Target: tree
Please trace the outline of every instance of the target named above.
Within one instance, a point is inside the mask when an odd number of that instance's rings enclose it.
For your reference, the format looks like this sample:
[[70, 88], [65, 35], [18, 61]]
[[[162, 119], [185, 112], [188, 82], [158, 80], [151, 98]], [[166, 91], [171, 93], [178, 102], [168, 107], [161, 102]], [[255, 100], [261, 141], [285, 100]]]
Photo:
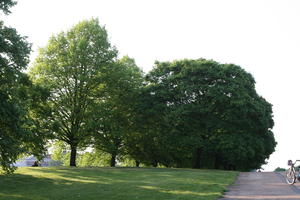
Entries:
[[159, 163], [163, 164], [166, 166], [170, 166], [168, 157], [170, 154], [166, 147], [167, 147], [169, 143], [167, 135], [168, 130], [168, 123], [166, 120], [166, 108], [165, 104], [161, 102], [161, 98], [159, 96], [153, 95], [155, 90], [153, 85], [146, 83], [140, 91], [134, 106], [134, 124], [133, 131], [130, 131], [125, 139], [126, 151], [136, 162], [137, 167], [141, 162], [149, 166], [157, 167]]
[[67, 166], [69, 165], [70, 151], [66, 143], [62, 141], [53, 141], [52, 145], [51, 146], [52, 150], [52, 154], [51, 159], [57, 162], [59, 166], [60, 165]]
[[[153, 124], [143, 135], [155, 139], [152, 147], [159, 146], [155, 150], [158, 154], [159, 163], [180, 167], [185, 166], [198, 168], [205, 167], [246, 170], [259, 168], [274, 150], [276, 143], [271, 128], [273, 127], [272, 110], [271, 104], [257, 94], [255, 90], [255, 82], [253, 77], [238, 66], [231, 64], [220, 64], [214, 61], [202, 59], [196, 60], [183, 60], [171, 62], [157, 62], [155, 67], [146, 77], [147, 82], [146, 91], [148, 100], [141, 103], [146, 109], [144, 113], [155, 113], [152, 118]], [[165, 156], [162, 152], [168, 152]]]
[[133, 59], [126, 56], [113, 64], [108, 70], [106, 74], [107, 77], [105, 83], [102, 93], [104, 93], [104, 97], [101, 101], [97, 102], [98, 109], [92, 111], [95, 115], [94, 119], [96, 130], [94, 137], [95, 145], [96, 148], [108, 153], [111, 155], [111, 160], [110, 164], [113, 168], [115, 165], [117, 156], [124, 150], [125, 140], [129, 133], [132, 130], [134, 113], [133, 108], [140, 88], [141, 88], [143, 79], [141, 70], [136, 65]]
[[283, 172], [287, 170], [285, 168], [277, 167], [278, 168], [274, 169], [274, 172]]
[[[32, 85], [28, 78], [28, 76], [22, 72], [26, 67], [29, 61], [29, 57], [31, 46], [26, 40], [26, 37], [20, 36], [14, 28], [6, 27], [3, 21], [0, 21], [0, 117], [0, 164], [6, 173], [13, 172], [14, 168], [12, 165], [21, 153], [25, 153], [30, 151], [38, 154], [37, 147], [41, 148], [39, 135], [33, 132], [34, 123], [29, 114], [29, 107], [31, 100], [30, 94], [28, 94], [31, 89]], [[15, 1], [5, 0], [0, 2], [0, 9], [6, 14], [10, 13], [9, 8], [15, 4]]]
[[[91, 151], [86, 151], [86, 149], [82, 149], [82, 150], [78, 155], [76, 161], [77, 159], [77, 165], [81, 167], [85, 167], [98, 166], [98, 167], [109, 166], [110, 159], [110, 155], [104, 152], [94, 149], [90, 152]], [[51, 146], [53, 150], [51, 151], [53, 152], [51, 158], [55, 161], [54, 164], [59, 165], [68, 166], [69, 164], [70, 153], [70, 149], [66, 143], [62, 141], [54, 141]]]
[[[97, 19], [92, 19], [88, 21], [83, 21], [79, 23], [66, 32], [62, 32], [55, 36], [51, 37], [46, 47], [41, 49], [33, 67], [30, 73], [31, 77], [35, 84], [47, 89], [49, 92], [49, 96], [45, 102], [45, 108], [44, 116], [41, 116], [45, 127], [49, 127], [53, 133], [53, 138], [66, 142], [70, 147], [71, 151], [70, 158], [70, 166], [76, 166], [76, 156], [77, 148], [87, 144], [93, 130], [89, 127], [90, 123], [93, 119], [90, 110], [95, 110], [90, 106], [94, 105], [93, 101], [98, 101], [101, 96], [104, 75], [116, 56], [117, 52], [115, 48], [111, 46], [108, 40], [107, 33], [104, 27], [100, 26]], [[97, 98], [93, 95], [97, 93]]]
[[96, 166], [99, 167], [105, 167], [110, 165], [111, 157], [108, 153], [101, 151], [95, 149], [94, 148], [92, 152], [83, 152], [79, 157], [79, 166], [86, 167]]
[[16, 1], [8, 0], [1, 0], [0, 3], [0, 10], [1, 10], [5, 13], [3, 14], [7, 14], [11, 13], [9, 9], [13, 6], [16, 5]]

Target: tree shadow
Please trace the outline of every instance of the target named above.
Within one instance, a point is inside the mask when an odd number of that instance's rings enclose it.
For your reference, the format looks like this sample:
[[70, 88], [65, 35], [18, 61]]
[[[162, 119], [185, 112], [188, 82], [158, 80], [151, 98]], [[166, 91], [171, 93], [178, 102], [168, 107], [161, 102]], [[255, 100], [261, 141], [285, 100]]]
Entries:
[[202, 175], [195, 178], [196, 173], [188, 175], [180, 170], [159, 169], [115, 168], [27, 168], [26, 171], [29, 174], [18, 173], [4, 176], [0, 176], [0, 200], [5, 199], [18, 200], [22, 199], [27, 200], [68, 200], [85, 199], [90, 200], [97, 199], [112, 200], [141, 199], [145, 200], [160, 199], [182, 199], [186, 200], [190, 199], [213, 200], [220, 197], [220, 192], [224, 191], [224, 183], [216, 184], [216, 180], [212, 180], [210, 176], [206, 177]]
[[54, 176], [50, 178], [47, 178], [43, 176], [35, 175], [14, 174], [10, 175], [0, 175], [0, 200], [13, 200], [17, 199], [28, 200], [34, 200], [38, 199], [42, 200], [55, 199], [79, 199], [81, 193], [80, 189], [92, 190], [101, 186], [103, 184], [100, 182], [89, 182], [86, 180], [61, 178]]

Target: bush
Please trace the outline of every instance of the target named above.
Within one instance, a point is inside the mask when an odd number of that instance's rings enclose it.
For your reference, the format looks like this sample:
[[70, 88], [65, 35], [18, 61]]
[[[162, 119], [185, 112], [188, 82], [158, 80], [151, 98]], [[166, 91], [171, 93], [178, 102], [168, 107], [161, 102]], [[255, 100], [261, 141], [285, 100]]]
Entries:
[[278, 172], [287, 171], [285, 170], [287, 169], [278, 167], [273, 171]]

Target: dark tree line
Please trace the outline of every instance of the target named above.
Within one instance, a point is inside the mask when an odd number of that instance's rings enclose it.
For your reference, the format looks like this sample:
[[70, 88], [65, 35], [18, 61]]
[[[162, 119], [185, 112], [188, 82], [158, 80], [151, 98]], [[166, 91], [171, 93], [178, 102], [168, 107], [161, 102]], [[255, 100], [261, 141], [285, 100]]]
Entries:
[[[171, 62], [156, 62], [155, 67], [145, 76], [132, 59], [126, 56], [120, 59], [117, 58], [118, 51], [110, 44], [105, 27], [101, 26], [96, 18], [79, 23], [66, 32], [62, 32], [50, 38], [46, 47], [40, 49], [39, 55], [28, 74], [21, 72], [27, 67], [30, 45], [14, 29], [6, 27], [0, 21], [0, 83], [0, 115], [0, 161], [2, 168], [8, 172], [14, 171], [12, 165], [21, 153], [29, 153], [41, 156], [45, 150], [46, 141], [58, 140], [68, 144], [70, 151], [70, 166], [76, 166], [77, 150], [92, 147], [111, 155], [110, 165], [115, 166], [117, 160], [125, 156], [135, 160], [137, 167], [141, 163], [154, 166], [208, 168], [235, 170], [247, 170], [259, 168], [274, 150], [276, 143], [271, 130], [273, 126], [272, 105], [256, 93], [254, 77], [240, 67], [232, 64], [221, 64], [211, 60], [200, 59], [196, 60], [182, 60]], [[9, 7], [15, 4], [11, 1], [4, 1], [0, 7], [5, 13], [9, 13]]]
[[156, 166], [159, 163], [166, 166], [179, 167], [210, 168], [236, 170], [247, 170], [259, 168], [274, 150], [276, 143], [271, 130], [274, 124], [272, 117], [272, 106], [263, 98], [256, 93], [254, 78], [240, 67], [232, 64], [220, 64], [214, 61], [202, 59], [196, 60], [183, 60], [171, 62], [157, 62], [153, 70], [146, 75], [146, 84], [142, 92], [137, 108], [138, 114], [138, 132], [142, 133], [135, 142], [141, 154], [133, 154], [136, 159]]

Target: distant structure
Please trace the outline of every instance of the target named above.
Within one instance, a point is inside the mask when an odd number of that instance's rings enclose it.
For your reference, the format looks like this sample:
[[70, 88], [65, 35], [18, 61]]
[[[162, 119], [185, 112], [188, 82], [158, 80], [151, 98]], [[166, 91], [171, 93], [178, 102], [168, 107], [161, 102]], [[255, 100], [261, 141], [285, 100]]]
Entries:
[[[28, 157], [23, 158], [17, 161], [14, 165], [14, 166], [19, 167], [30, 167], [34, 165], [34, 164], [38, 159], [36, 157], [32, 156], [28, 156]], [[51, 155], [47, 155], [43, 160], [39, 162], [39, 166], [44, 167], [51, 166], [56, 162], [51, 159]]]

